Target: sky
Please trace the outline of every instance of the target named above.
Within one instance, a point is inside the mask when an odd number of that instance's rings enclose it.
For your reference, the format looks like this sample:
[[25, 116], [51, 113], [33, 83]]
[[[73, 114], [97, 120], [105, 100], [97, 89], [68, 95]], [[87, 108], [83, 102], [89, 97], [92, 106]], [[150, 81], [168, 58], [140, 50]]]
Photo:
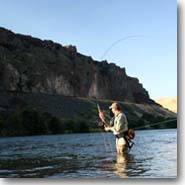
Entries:
[[89, 56], [98, 61], [106, 60], [110, 63], [114, 63], [121, 67], [125, 67], [128, 76], [137, 77], [147, 91], [152, 99], [167, 97], [177, 97], [177, 6], [175, 0], [85, 0], [32, 0], [28, 1], [22, 0], [0, 0], [0, 26], [9, 29], [14, 32], [32, 36], [47, 40], [52, 40], [63, 45], [75, 45], [80, 53]]

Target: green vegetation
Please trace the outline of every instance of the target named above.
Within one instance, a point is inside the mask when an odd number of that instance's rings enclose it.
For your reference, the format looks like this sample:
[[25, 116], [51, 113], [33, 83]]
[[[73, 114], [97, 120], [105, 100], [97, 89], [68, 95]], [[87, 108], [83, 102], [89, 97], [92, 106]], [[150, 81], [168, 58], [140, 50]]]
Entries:
[[88, 120], [92, 120], [86, 118], [90, 118], [89, 114], [85, 115], [81, 115], [78, 117], [71, 119], [61, 119], [54, 117], [48, 113], [43, 113], [35, 109], [31, 108], [24, 108], [26, 109], [19, 110], [13, 113], [7, 118], [0, 117], [0, 135], [3, 136], [12, 136], [31, 135], [52, 134], [73, 133], [80, 133], [89, 132], [91, 131], [89, 130], [95, 128], [90, 124], [94, 125]]
[[[60, 119], [55, 117], [48, 113], [42, 112], [34, 108], [30, 107], [26, 107], [18, 110], [5, 117], [0, 116], [0, 136], [14, 136], [33, 135], [52, 134], [75, 133], [95, 132], [100, 131], [100, 127], [98, 127], [98, 116], [97, 118], [98, 112], [94, 106], [91, 111], [86, 113], [80, 113], [77, 117], [71, 118], [64, 118]], [[156, 129], [173, 128], [177, 128], [177, 119], [173, 119], [169, 118], [164, 119], [164, 118], [159, 116], [157, 117], [151, 114], [145, 114], [137, 121], [133, 120], [129, 120], [129, 127], [139, 130], [140, 129]]]

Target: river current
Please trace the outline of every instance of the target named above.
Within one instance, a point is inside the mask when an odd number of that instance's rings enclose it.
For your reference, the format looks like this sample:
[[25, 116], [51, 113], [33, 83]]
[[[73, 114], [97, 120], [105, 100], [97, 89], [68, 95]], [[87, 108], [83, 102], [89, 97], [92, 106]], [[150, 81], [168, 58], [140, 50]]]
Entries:
[[5, 137], [0, 138], [0, 177], [5, 178], [23, 177], [52, 178], [131, 178], [176, 178], [177, 174], [177, 129], [165, 129], [163, 130], [154, 130], [136, 131], [136, 136], [134, 140], [134, 145], [128, 155], [122, 156], [117, 156], [115, 146], [115, 138], [112, 133], [96, 133], [74, 134], [52, 135], [17, 137]]

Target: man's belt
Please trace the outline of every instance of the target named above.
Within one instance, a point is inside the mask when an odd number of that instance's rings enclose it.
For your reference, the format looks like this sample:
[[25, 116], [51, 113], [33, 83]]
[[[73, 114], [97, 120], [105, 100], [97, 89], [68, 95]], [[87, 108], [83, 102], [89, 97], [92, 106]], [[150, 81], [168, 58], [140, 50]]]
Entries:
[[118, 138], [124, 138], [127, 134], [128, 131], [124, 131], [126, 132], [123, 132], [119, 134], [116, 135], [116, 138], [120, 139]]

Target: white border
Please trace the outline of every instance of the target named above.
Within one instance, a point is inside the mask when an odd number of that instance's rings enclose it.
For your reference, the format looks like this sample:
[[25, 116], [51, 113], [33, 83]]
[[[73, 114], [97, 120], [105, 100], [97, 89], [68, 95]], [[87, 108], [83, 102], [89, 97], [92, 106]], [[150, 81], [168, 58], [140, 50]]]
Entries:
[[177, 179], [126, 179], [116, 180], [106, 179], [98, 180], [94, 180], [86, 179], [88, 180], [81, 179], [77, 179], [65, 180], [59, 179], [55, 180], [51, 179], [0, 179], [0, 184], [3, 185], [16, 185], [20, 184], [24, 185], [26, 184], [31, 185], [35, 185], [35, 184], [39, 185], [44, 184], [44, 185], [59, 184], [63, 183], [66, 184], [74, 184], [76, 185], [84, 183], [85, 184], [90, 184], [94, 185], [95, 183], [98, 184], [110, 183], [123, 184], [131, 184], [136, 183], [140, 185], [141, 184], [151, 184], [151, 185], [160, 183], [161, 184], [180, 184], [180, 185], [184, 184], [185, 180], [184, 173], [185, 175], [184, 166], [184, 139], [185, 141], [184, 134], [184, 126], [185, 122], [183, 111], [184, 104], [184, 100], [183, 96], [185, 92], [184, 85], [184, 79], [185, 72], [184, 68], [185, 64], [184, 55], [185, 48], [184, 47], [184, 37], [183, 33], [185, 33], [185, 21], [184, 23], [185, 17], [185, 1], [183, 0], [177, 0], [178, 6], [178, 175]]

